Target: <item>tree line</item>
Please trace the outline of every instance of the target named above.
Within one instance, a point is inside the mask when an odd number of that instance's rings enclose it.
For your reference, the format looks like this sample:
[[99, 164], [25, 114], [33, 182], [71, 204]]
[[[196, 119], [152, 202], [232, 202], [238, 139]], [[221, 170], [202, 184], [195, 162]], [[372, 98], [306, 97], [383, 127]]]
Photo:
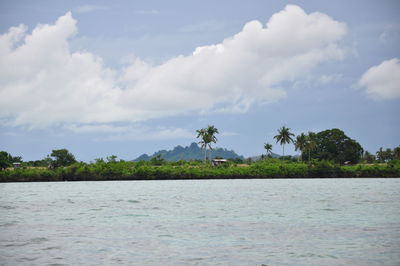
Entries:
[[[294, 159], [305, 162], [310, 162], [313, 160], [324, 161], [329, 161], [338, 164], [356, 164], [360, 162], [367, 163], [385, 163], [394, 160], [400, 160], [400, 146], [391, 149], [389, 148], [385, 149], [381, 148], [374, 154], [364, 150], [356, 140], [350, 138], [341, 129], [330, 129], [315, 133], [315, 132], [302, 133], [296, 136], [292, 133], [290, 128], [283, 126], [277, 130], [278, 134], [273, 137], [278, 145], [282, 145], [282, 160]], [[51, 154], [41, 160], [23, 162], [22, 157], [18, 156], [13, 156], [5, 151], [0, 151], [0, 169], [4, 169], [10, 167], [15, 163], [21, 163], [25, 166], [55, 168], [72, 165], [77, 162], [74, 155], [66, 149], [59, 149], [57, 150], [52, 150]], [[208, 127], [196, 130], [198, 142], [204, 151], [204, 162], [212, 158], [212, 145], [218, 142], [216, 135], [220, 133], [214, 125], [209, 125]], [[299, 157], [285, 156], [285, 145], [293, 144], [296, 151], [300, 152]], [[264, 143], [264, 148], [267, 152], [263, 158], [272, 158], [272, 153], [273, 145], [269, 143]], [[163, 165], [166, 161], [159, 156], [158, 158], [153, 158], [150, 163], [154, 165]], [[117, 156], [113, 155], [106, 158], [106, 162], [117, 162]], [[251, 163], [250, 159], [244, 161], [236, 159], [231, 162], [238, 163]], [[95, 159], [96, 163], [105, 160], [101, 159]]]

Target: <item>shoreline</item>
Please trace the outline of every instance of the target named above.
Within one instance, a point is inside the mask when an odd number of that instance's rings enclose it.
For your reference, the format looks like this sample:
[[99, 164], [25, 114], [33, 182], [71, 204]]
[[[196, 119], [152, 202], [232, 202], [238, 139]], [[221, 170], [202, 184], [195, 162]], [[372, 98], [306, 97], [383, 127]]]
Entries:
[[0, 183], [19, 182], [49, 182], [54, 181], [58, 182], [69, 181], [98, 181], [147, 180], [192, 180], [215, 179], [288, 179], [357, 178], [400, 178], [400, 161], [383, 165], [379, 164], [369, 165], [361, 164], [349, 166], [339, 166], [326, 161], [315, 162], [311, 164], [287, 162], [266, 162], [251, 163], [245, 167], [238, 165], [210, 166], [211, 165], [192, 165], [188, 163], [177, 165], [172, 164], [154, 165], [142, 163], [124, 162], [102, 163], [89, 164], [81, 163], [77, 163], [70, 166], [53, 169], [48, 169], [39, 167], [35, 168], [22, 168], [0, 171]]

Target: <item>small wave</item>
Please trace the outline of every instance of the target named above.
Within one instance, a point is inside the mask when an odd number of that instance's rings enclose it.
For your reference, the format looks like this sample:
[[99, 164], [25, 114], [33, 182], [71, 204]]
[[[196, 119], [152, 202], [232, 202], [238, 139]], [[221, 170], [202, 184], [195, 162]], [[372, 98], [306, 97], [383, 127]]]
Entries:
[[3, 206], [0, 206], [0, 209], [11, 210], [12, 209], [16, 209], [16, 207], [7, 205]]
[[325, 211], [339, 211], [339, 209], [327, 208], [325, 208], [321, 210]]
[[39, 259], [36, 257], [22, 257], [21, 260], [24, 261], [33, 261]]
[[140, 201], [136, 200], [128, 200], [129, 203], [140, 203]]
[[46, 251], [47, 250], [53, 250], [57, 249], [58, 250], [62, 248], [58, 246], [51, 246], [43, 249], [41, 249]]
[[30, 244], [27, 242], [23, 243], [14, 243], [3, 245], [1, 246], [6, 247], [20, 247], [25, 246]]
[[42, 243], [48, 241], [48, 239], [44, 237], [38, 237], [30, 239], [30, 242], [36, 244], [38, 243]]
[[127, 214], [123, 216], [134, 217], [149, 217], [149, 215], [137, 214]]
[[173, 237], [173, 235], [165, 234], [163, 235], [158, 235], [158, 237], [165, 237], [169, 238]]
[[366, 228], [364, 228], [363, 231], [377, 231], [377, 229], [376, 228], [368, 227]]
[[7, 227], [15, 225], [19, 224], [18, 223], [17, 221], [12, 221], [10, 222], [0, 223], [0, 227]]

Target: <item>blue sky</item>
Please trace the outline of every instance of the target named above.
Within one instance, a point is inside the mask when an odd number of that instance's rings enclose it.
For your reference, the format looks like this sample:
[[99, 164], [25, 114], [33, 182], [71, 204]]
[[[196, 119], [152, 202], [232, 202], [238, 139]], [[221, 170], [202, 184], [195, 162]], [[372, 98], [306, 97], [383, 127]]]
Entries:
[[[220, 131], [217, 146], [234, 150], [241, 155], [250, 156], [262, 154], [264, 142], [272, 143], [274, 153], [281, 153], [281, 147], [272, 140], [279, 127], [286, 125], [295, 133], [339, 128], [370, 152], [399, 145], [400, 129], [400, 31], [400, 1], [124, 1], [0, 1], [0, 149], [27, 160], [42, 159], [54, 149], [67, 148], [80, 160], [87, 161], [111, 155], [127, 160], [135, 158], [143, 153], [152, 153], [160, 149], [170, 149], [177, 145], [188, 145], [196, 140], [194, 130], [214, 124]], [[287, 153], [295, 154], [293, 147], [286, 147]]]

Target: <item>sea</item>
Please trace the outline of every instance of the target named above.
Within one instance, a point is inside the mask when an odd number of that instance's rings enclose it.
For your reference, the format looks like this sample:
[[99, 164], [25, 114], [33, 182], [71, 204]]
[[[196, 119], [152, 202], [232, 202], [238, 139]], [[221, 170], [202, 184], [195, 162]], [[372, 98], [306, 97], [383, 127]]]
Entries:
[[318, 179], [252, 179], [138, 181], [64, 182], [0, 183], [0, 265], [254, 265], [400, 265], [400, 178], [364, 178], [331, 179], [322, 178]]

